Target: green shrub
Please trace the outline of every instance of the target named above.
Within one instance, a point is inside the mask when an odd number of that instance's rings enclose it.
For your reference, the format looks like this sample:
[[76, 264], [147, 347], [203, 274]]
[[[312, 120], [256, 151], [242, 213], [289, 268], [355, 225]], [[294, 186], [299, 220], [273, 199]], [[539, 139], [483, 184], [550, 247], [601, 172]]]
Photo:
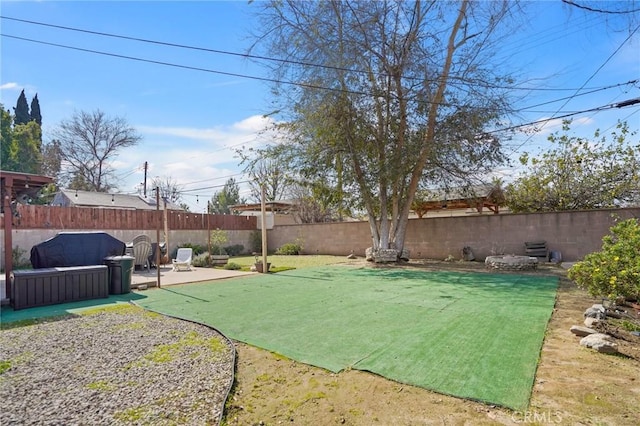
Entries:
[[302, 249], [303, 248], [299, 245], [301, 244], [293, 243], [288, 243], [283, 245], [279, 248], [277, 250], [275, 253], [277, 255], [299, 255]]
[[224, 247], [225, 252], [230, 256], [237, 256], [243, 253], [244, 251], [244, 246], [241, 244], [234, 244], [236, 245], [232, 245]]
[[223, 266], [223, 269], [228, 270], [240, 270], [242, 267], [238, 264], [233, 262], [229, 262]]
[[213, 253], [215, 255], [228, 255], [225, 248], [217, 246], [218, 245], [212, 245], [211, 248], [211, 253]]
[[588, 254], [583, 261], [577, 263], [568, 270], [568, 277], [576, 282], [579, 287], [587, 290], [591, 295], [605, 297], [614, 300], [620, 297], [631, 299], [636, 299], [640, 297], [640, 222], [636, 219], [629, 219], [618, 223], [609, 229], [611, 233], [603, 238], [603, 245], [601, 251]]
[[223, 246], [228, 240], [228, 236], [227, 231], [217, 228], [210, 232], [210, 242], [212, 246], [212, 251], [211, 249], [212, 254], [221, 255], [225, 255]]
[[30, 269], [32, 266], [30, 262], [30, 257], [23, 258], [24, 255], [27, 254], [27, 250], [23, 249], [22, 250], [19, 246], [15, 246], [12, 251], [12, 264], [14, 270], [21, 269]]
[[172, 258], [175, 258], [177, 253], [177, 249], [180, 248], [192, 248], [193, 254], [194, 257], [201, 254], [205, 253], [207, 251], [206, 247], [203, 246], [198, 244], [186, 243], [182, 243], [177, 246], [177, 248], [172, 251]]
[[192, 265], [196, 267], [210, 267], [212, 264], [211, 257], [208, 253], [204, 252], [197, 256], [194, 256], [192, 260]]

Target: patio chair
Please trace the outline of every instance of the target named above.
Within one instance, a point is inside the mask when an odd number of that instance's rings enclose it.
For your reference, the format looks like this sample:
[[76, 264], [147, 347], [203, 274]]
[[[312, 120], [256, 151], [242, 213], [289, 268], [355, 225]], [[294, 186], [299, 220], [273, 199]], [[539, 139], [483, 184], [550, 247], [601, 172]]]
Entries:
[[183, 268], [187, 270], [191, 270], [192, 252], [192, 248], [179, 248], [177, 252], [176, 258], [172, 260], [173, 264], [173, 270], [178, 271]]
[[134, 238], [133, 243], [133, 247], [134, 267], [140, 265], [143, 270], [150, 267], [148, 259], [151, 252], [151, 239], [146, 235], [139, 235]]

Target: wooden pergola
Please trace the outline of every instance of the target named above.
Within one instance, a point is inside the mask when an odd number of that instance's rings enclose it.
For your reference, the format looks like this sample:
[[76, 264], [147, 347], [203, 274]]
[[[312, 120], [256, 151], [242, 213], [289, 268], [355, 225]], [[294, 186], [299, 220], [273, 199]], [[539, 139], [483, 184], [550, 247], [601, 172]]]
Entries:
[[13, 254], [12, 235], [13, 221], [17, 212], [16, 205], [24, 199], [35, 198], [40, 190], [45, 186], [54, 182], [54, 179], [50, 177], [32, 174], [0, 170], [0, 188], [2, 199], [2, 205], [4, 236], [5, 258], [4, 256], [5, 274], [6, 297], [10, 299], [11, 295], [10, 277], [13, 270], [12, 256]]
[[499, 214], [499, 207], [504, 204], [504, 195], [502, 191], [499, 187], [493, 187], [485, 191], [477, 190], [478, 194], [458, 195], [454, 195], [450, 197], [438, 197], [430, 200], [414, 201], [412, 209], [420, 219], [430, 211], [450, 209], [465, 209], [469, 208], [474, 209], [479, 213], [482, 213], [485, 207], [495, 214]]

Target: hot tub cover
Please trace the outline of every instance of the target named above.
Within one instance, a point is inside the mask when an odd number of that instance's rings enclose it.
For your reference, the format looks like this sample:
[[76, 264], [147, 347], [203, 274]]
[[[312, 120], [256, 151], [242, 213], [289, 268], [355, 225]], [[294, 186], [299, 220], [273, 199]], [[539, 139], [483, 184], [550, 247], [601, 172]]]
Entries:
[[54, 237], [34, 246], [31, 250], [30, 260], [33, 268], [69, 267], [75, 266], [103, 265], [105, 256], [123, 255], [125, 251], [125, 243], [104, 232], [60, 232]]

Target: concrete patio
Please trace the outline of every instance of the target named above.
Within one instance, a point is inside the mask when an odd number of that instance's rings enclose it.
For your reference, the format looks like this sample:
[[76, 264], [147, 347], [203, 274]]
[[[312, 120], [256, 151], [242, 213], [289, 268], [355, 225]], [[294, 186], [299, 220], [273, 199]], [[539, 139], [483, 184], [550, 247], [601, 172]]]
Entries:
[[[193, 267], [189, 270], [174, 271], [171, 265], [160, 265], [160, 282], [161, 286], [191, 283], [196, 282], [209, 281], [236, 277], [246, 275], [255, 274], [255, 272], [248, 272], [210, 268]], [[153, 268], [150, 270], [137, 270], [132, 273], [131, 288], [137, 288], [142, 285], [146, 285], [149, 287], [157, 286], [158, 276], [158, 270]]]

